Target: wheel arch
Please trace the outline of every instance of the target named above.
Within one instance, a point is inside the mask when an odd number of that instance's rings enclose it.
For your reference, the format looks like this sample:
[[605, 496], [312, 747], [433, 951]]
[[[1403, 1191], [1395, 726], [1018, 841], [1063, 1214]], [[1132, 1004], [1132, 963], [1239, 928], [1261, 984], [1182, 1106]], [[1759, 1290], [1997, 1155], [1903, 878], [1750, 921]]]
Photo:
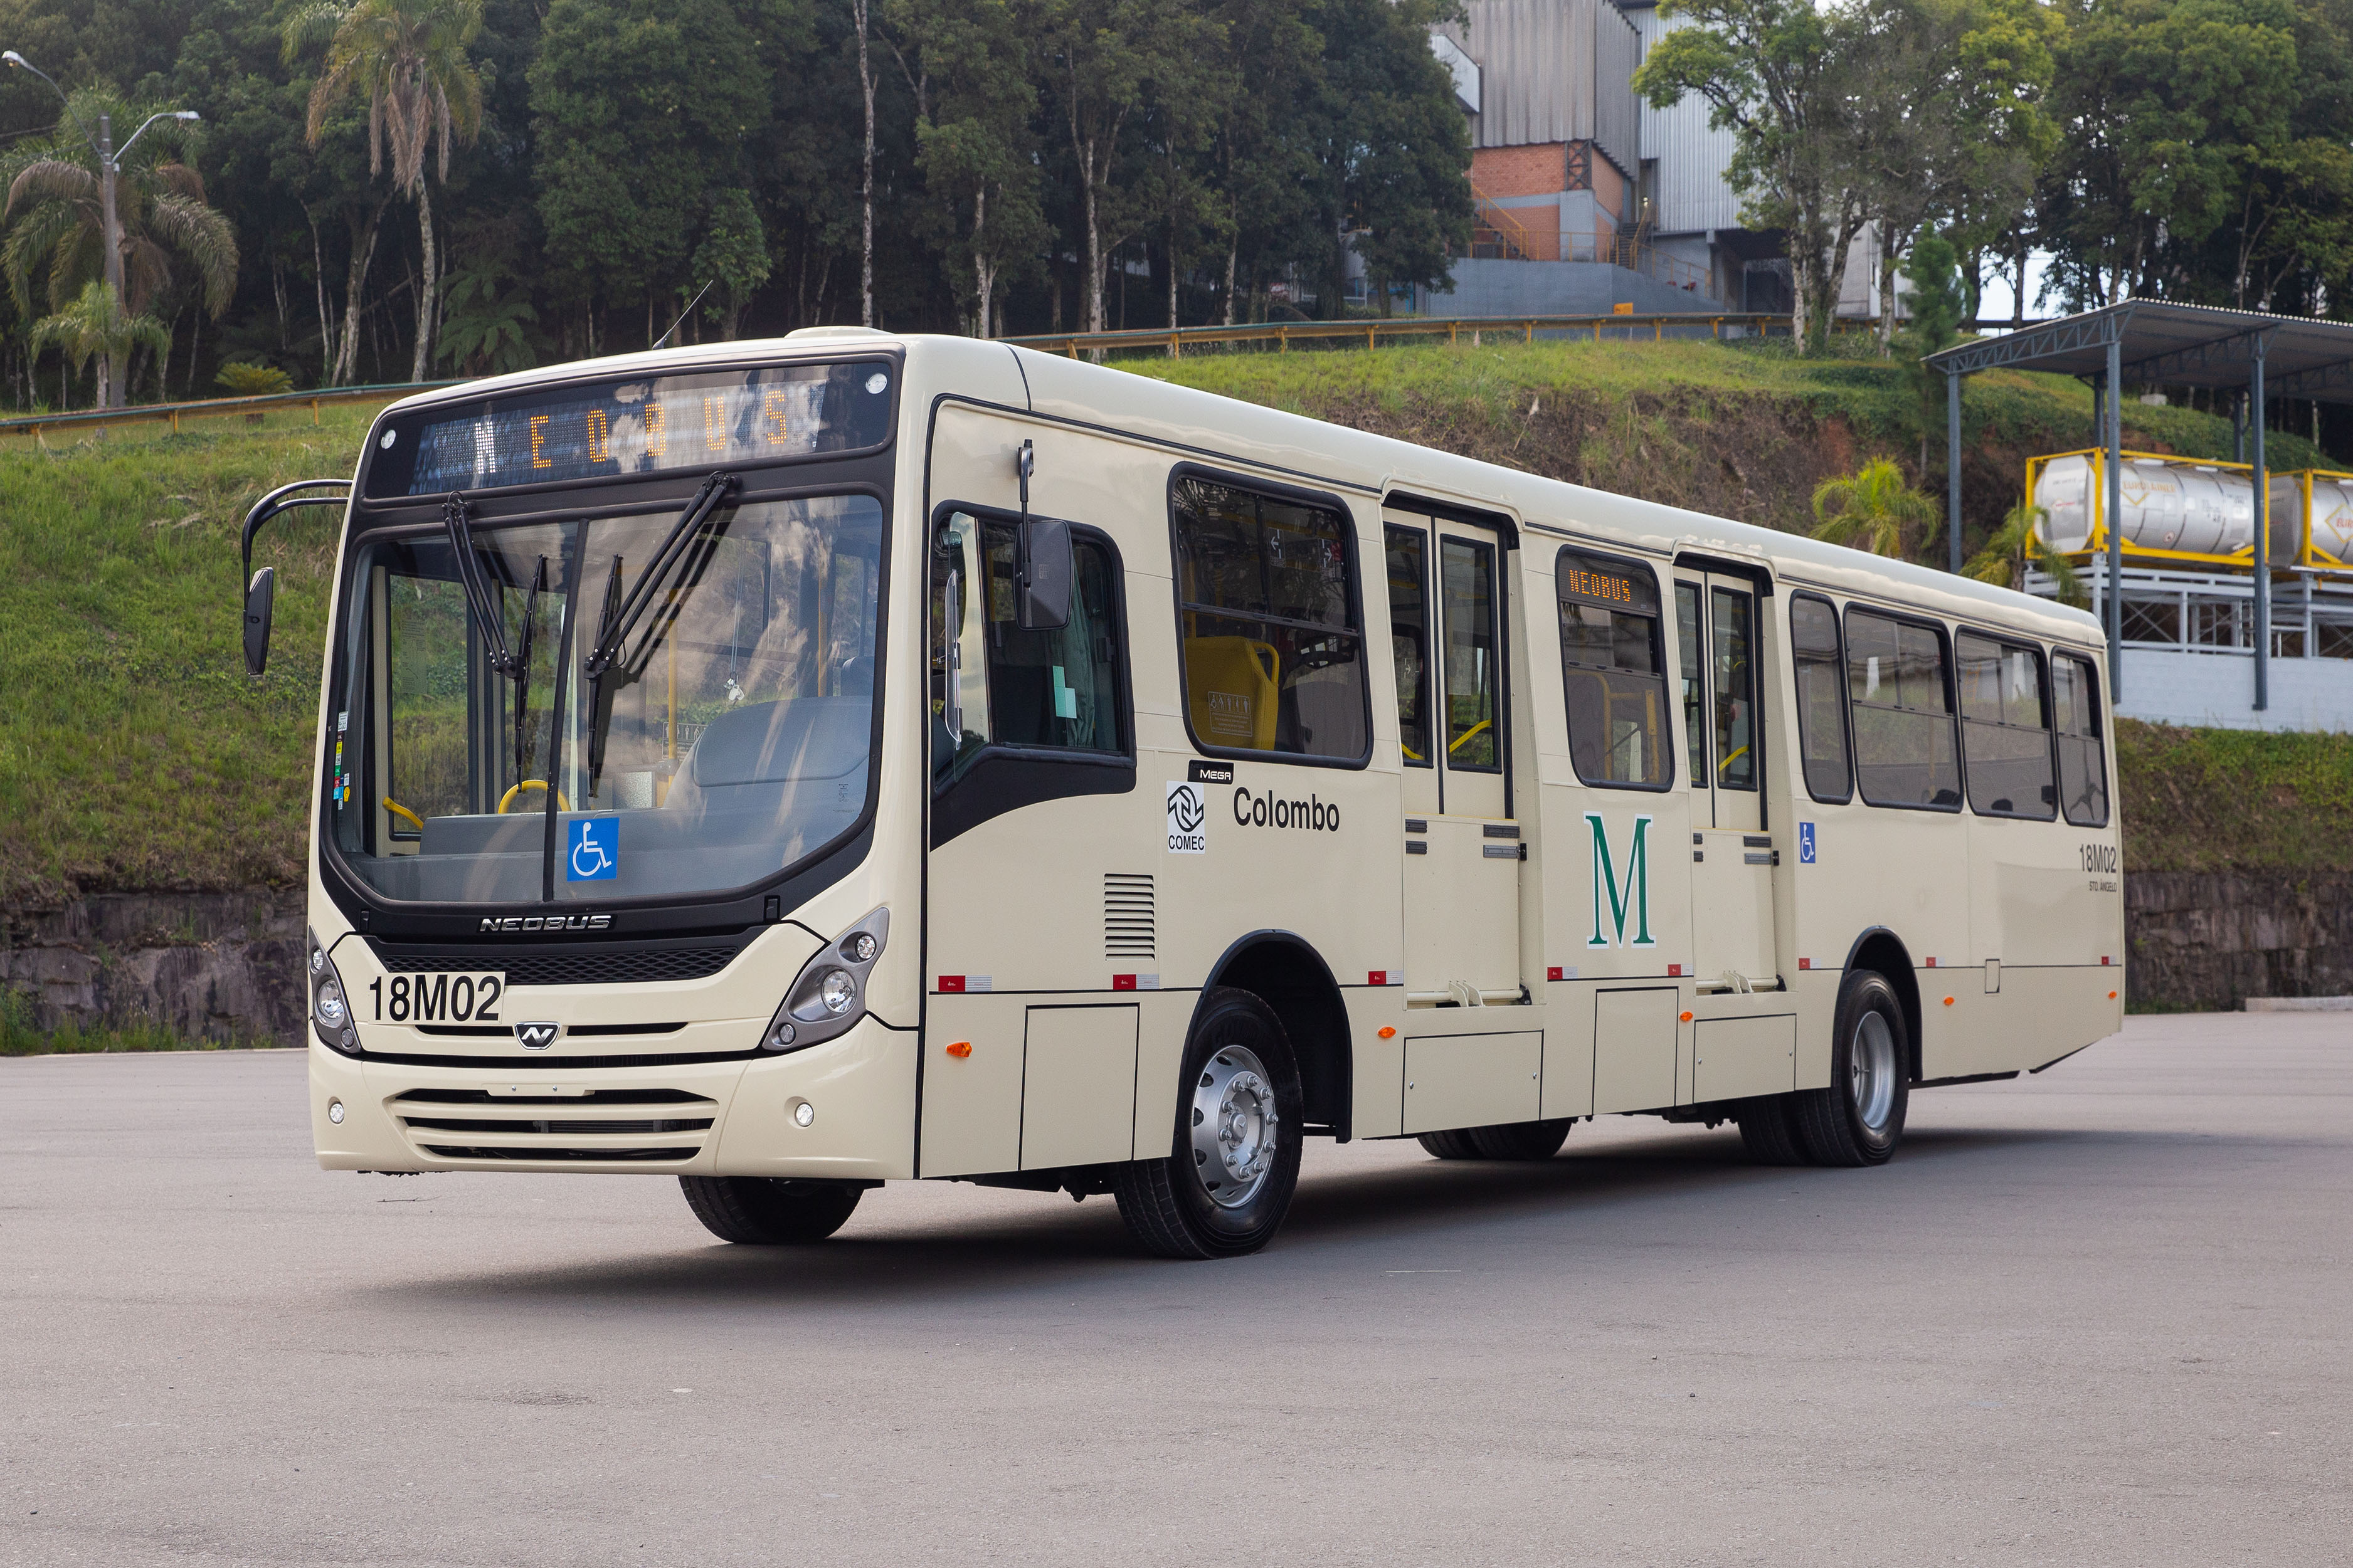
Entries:
[[1282, 1024], [1299, 1063], [1308, 1127], [1327, 1130], [1337, 1142], [1350, 1139], [1353, 1097], [1353, 1057], [1345, 1003], [1327, 963], [1309, 942], [1293, 932], [1262, 929], [1235, 940], [1212, 966], [1187, 1031], [1197, 1026], [1210, 988], [1229, 986], [1251, 992], [1273, 1010]]
[[1894, 932], [1884, 927], [1871, 927], [1859, 935], [1851, 948], [1843, 973], [1865, 969], [1880, 973], [1895, 991], [1903, 1011], [1906, 1037], [1906, 1075], [1911, 1082], [1920, 1082], [1923, 1075], [1922, 1010], [1916, 978], [1907, 948]]

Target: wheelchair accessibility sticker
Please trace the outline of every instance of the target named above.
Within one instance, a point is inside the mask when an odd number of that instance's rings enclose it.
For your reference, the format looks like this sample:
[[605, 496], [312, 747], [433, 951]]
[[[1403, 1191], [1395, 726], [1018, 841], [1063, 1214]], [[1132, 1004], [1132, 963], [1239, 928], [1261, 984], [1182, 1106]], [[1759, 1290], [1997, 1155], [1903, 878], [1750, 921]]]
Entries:
[[575, 819], [568, 829], [567, 881], [613, 879], [617, 874], [617, 817]]
[[1816, 825], [1810, 821], [1801, 821], [1799, 825], [1799, 859], [1801, 864], [1816, 864]]

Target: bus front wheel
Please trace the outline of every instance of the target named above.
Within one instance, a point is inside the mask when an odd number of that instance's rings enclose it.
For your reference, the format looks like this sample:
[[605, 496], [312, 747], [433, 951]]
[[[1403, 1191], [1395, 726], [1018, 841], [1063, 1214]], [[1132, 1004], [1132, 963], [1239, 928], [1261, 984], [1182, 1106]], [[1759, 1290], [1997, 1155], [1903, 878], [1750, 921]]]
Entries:
[[732, 1243], [750, 1245], [806, 1245], [824, 1240], [840, 1228], [857, 1206], [864, 1188], [859, 1184], [816, 1179], [680, 1176], [681, 1186], [697, 1218], [716, 1237]]
[[1830, 1087], [1795, 1094], [1790, 1102], [1791, 1119], [1799, 1144], [1810, 1162], [1817, 1165], [1855, 1167], [1884, 1163], [1901, 1139], [1907, 1111], [1910, 1051], [1902, 1005], [1891, 984], [1875, 971], [1851, 971], [1841, 987], [1836, 1017]]
[[1173, 1155], [1117, 1166], [1113, 1186], [1124, 1221], [1146, 1249], [1171, 1258], [1202, 1259], [1241, 1256], [1263, 1247], [1282, 1223], [1295, 1189], [1302, 1151], [1304, 1099], [1295, 1058], [1282, 1022], [1258, 995], [1236, 988], [1211, 990], [1186, 1047], [1176, 1109]]

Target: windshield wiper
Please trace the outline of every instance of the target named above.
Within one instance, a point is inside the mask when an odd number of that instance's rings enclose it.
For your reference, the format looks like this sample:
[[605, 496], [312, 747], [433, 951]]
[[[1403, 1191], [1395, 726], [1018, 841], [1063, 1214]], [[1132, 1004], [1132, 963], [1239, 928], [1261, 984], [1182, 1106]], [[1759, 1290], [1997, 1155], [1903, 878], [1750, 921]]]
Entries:
[[501, 606], [493, 595], [471, 537], [470, 510], [462, 494], [452, 492], [444, 502], [444, 522], [472, 623], [492, 669], [514, 682], [514, 771], [517, 781], [525, 777], [528, 756], [528, 692], [537, 605], [546, 581], [546, 557], [541, 556], [525, 603], [519, 648], [511, 648], [506, 639]]
[[642, 571], [634, 588], [623, 596], [623, 558], [616, 554], [608, 573], [596, 643], [586, 658], [583, 669], [591, 684], [588, 748], [589, 795], [596, 794], [600, 779], [613, 694], [637, 677], [656, 638], [651, 633], [640, 641], [636, 658], [625, 660], [621, 656], [628, 640], [658, 599], [662, 587], [691, 552], [691, 547], [707, 520], [738, 481], [733, 473], [715, 472], [708, 475]]

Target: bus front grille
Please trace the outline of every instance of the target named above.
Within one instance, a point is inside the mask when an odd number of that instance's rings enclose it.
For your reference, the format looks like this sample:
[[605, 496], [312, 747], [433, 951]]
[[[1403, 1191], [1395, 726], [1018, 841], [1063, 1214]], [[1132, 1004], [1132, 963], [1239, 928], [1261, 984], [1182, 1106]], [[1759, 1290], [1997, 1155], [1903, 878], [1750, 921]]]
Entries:
[[441, 1159], [513, 1162], [622, 1163], [677, 1163], [693, 1159], [701, 1151], [699, 1145], [678, 1147], [640, 1147], [617, 1150], [596, 1148], [420, 1145], [426, 1152]]
[[478, 1089], [416, 1089], [396, 1096], [386, 1106], [421, 1152], [439, 1159], [462, 1161], [659, 1163], [689, 1161], [700, 1154], [715, 1121], [717, 1104], [709, 1098], [677, 1089], [626, 1089], [575, 1094], [499, 1095]]
[[742, 949], [738, 946], [643, 948], [576, 946], [565, 951], [481, 947], [428, 952], [405, 951], [401, 945], [378, 941], [372, 943], [388, 973], [457, 973], [495, 970], [503, 972], [509, 987], [636, 984], [702, 980], [721, 973]]

